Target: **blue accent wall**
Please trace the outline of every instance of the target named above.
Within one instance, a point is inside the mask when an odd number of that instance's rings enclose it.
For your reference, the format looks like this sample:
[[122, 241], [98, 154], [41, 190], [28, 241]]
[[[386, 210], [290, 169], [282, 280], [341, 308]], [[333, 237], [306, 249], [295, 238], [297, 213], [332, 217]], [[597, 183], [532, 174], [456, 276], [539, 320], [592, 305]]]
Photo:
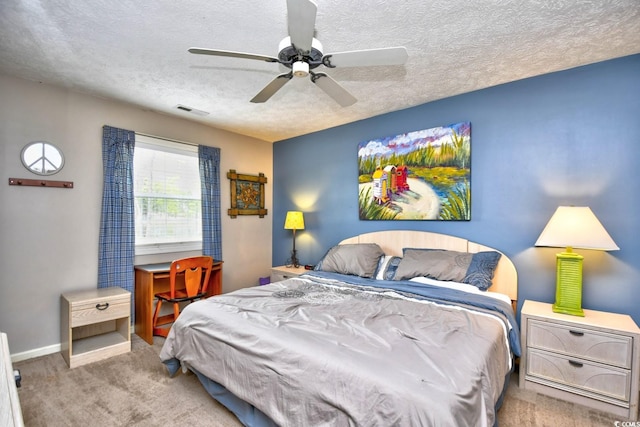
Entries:
[[[283, 228], [286, 210], [303, 210], [306, 229], [297, 233], [296, 246], [301, 264], [315, 264], [331, 246], [344, 238], [365, 232], [389, 229], [412, 229], [451, 234], [500, 249], [514, 261], [519, 274], [519, 309], [525, 299], [553, 302], [555, 298], [555, 253], [560, 251], [553, 248], [535, 248], [534, 243], [558, 205], [590, 206], [621, 250], [610, 252], [575, 250], [584, 256], [583, 308], [629, 313], [640, 325], [640, 54], [514, 82], [441, 100], [280, 142], [274, 143], [273, 216], [273, 265], [283, 265], [291, 250], [292, 234]], [[360, 221], [358, 213], [357, 144], [370, 139], [455, 123], [471, 121], [471, 170], [472, 216], [470, 221]]]

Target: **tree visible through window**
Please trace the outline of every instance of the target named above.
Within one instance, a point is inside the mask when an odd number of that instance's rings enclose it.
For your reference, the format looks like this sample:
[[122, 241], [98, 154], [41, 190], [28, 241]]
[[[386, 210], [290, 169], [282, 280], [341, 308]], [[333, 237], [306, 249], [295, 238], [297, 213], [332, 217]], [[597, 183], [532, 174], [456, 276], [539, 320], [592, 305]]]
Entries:
[[202, 223], [200, 182], [197, 147], [185, 144], [136, 135], [134, 158], [134, 180], [136, 248], [136, 255], [163, 252], [172, 252], [202, 249]]

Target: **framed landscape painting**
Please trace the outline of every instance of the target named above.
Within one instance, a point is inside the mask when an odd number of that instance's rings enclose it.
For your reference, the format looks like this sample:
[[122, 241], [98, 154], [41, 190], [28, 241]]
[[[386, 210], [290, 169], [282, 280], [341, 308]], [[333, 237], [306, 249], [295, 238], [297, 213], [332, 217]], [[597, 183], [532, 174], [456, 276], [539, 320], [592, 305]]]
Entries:
[[470, 185], [471, 125], [469, 121], [386, 137], [358, 143], [359, 195], [359, 215], [361, 220], [470, 220], [471, 212], [471, 196]]

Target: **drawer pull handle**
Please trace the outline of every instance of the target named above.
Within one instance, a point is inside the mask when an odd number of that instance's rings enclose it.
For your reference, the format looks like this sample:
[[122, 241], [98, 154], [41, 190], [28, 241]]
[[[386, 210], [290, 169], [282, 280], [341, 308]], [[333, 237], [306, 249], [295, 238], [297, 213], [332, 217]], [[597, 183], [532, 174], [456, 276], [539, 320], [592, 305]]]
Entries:
[[109, 307], [109, 303], [107, 302], [108, 303], [100, 304], [101, 303], [96, 304], [96, 309], [101, 311], [105, 310]]
[[577, 367], [579, 368], [583, 366], [583, 363], [577, 362], [572, 360], [568, 360], [569, 364], [575, 367]]
[[584, 334], [585, 333], [581, 332], [570, 330], [569, 333], [575, 336], [583, 336]]

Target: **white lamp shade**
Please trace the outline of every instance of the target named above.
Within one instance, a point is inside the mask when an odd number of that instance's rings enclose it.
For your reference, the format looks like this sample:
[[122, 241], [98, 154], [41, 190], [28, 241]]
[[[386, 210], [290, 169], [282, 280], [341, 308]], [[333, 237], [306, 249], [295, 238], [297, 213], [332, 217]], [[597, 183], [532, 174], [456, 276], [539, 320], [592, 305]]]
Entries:
[[593, 213], [589, 207], [559, 206], [540, 235], [534, 246], [557, 247], [565, 247], [611, 251], [612, 250], [619, 250], [619, 248]]
[[288, 211], [286, 217], [284, 227], [284, 229], [299, 230], [304, 230], [304, 222], [303, 213], [299, 211]]

